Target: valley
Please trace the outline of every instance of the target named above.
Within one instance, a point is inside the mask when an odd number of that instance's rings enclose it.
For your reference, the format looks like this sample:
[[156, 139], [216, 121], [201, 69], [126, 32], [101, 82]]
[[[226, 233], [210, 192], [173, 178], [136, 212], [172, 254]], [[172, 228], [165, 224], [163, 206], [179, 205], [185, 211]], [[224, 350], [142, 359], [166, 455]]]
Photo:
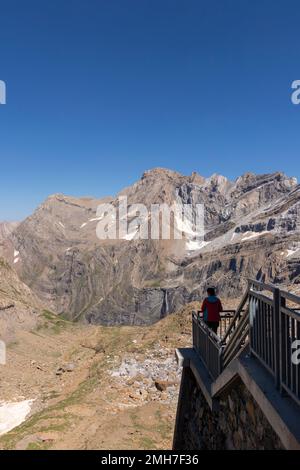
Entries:
[[14, 403], [31, 401], [30, 413], [22, 424], [0, 437], [0, 449], [124, 449], [133, 448], [142, 449], [171, 449], [180, 377], [174, 354], [175, 347], [190, 345], [190, 306], [177, 315], [171, 316], [150, 327], [107, 327], [75, 325], [58, 319], [49, 312], [43, 312], [39, 318], [37, 328], [30, 331], [18, 331], [13, 342], [8, 347], [7, 365], [0, 368], [0, 402]]
[[[100, 199], [71, 197], [60, 194], [52, 195], [24, 221], [0, 223], [0, 338], [7, 345], [7, 363], [0, 366], [0, 449], [171, 449], [181, 373], [175, 360], [175, 349], [191, 345], [191, 311], [198, 308], [208, 286], [216, 286], [225, 308], [235, 308], [249, 277], [283, 286], [292, 292], [300, 292], [300, 247], [299, 232], [300, 188], [296, 180], [279, 173], [264, 175], [245, 174], [233, 182], [220, 175], [205, 178], [195, 173], [190, 176], [184, 176], [170, 170], [154, 169], [144, 173], [141, 179], [115, 197]], [[178, 202], [190, 204], [205, 204], [205, 239], [201, 244], [188, 240], [142, 240], [135, 234], [132, 239], [99, 240], [96, 235], [98, 205], [104, 203], [117, 204], [118, 196], [127, 196], [129, 208], [139, 203], [147, 205]]]

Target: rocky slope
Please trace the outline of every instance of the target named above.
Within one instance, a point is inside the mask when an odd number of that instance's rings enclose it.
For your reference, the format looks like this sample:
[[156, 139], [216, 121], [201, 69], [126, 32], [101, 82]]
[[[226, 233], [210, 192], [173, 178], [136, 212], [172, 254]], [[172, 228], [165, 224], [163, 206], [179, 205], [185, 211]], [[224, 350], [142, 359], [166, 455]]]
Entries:
[[[245, 174], [233, 182], [218, 174], [206, 179], [194, 172], [190, 177], [169, 170], [155, 169], [146, 172], [138, 182], [122, 191], [118, 196], [127, 197], [129, 207], [128, 236], [120, 240], [99, 240], [95, 234], [99, 218], [96, 212], [99, 203], [110, 202], [117, 207], [118, 197], [99, 200], [88, 198], [73, 198], [61, 195], [51, 196], [28, 218], [17, 226], [0, 244], [0, 251], [15, 268], [22, 281], [27, 284], [38, 297], [53, 310], [69, 319], [109, 325], [116, 324], [150, 324], [179, 309], [183, 304], [200, 298], [208, 285], [217, 285], [220, 294], [226, 297], [238, 297], [244, 288], [248, 276], [286, 285], [292, 289], [300, 283], [300, 246], [299, 231], [300, 187], [295, 179], [280, 173], [264, 175]], [[184, 204], [205, 204], [205, 241], [181, 240], [139, 240], [134, 204], [143, 203], [150, 209], [151, 204], [174, 202]], [[193, 223], [188, 219], [185, 224], [189, 229]], [[178, 222], [172, 221], [171, 228]], [[151, 217], [146, 223], [151, 224]]]
[[185, 347], [190, 345], [191, 335], [191, 305], [175, 315], [169, 316], [160, 322], [147, 328], [141, 327], [107, 327], [76, 324], [62, 320], [44, 311], [44, 323], [32, 331], [18, 331], [16, 341], [8, 347], [6, 367], [0, 367], [0, 419], [2, 406], [20, 406], [25, 402], [30, 405], [30, 413], [22, 424], [1, 436], [1, 430], [12, 420], [10, 415], [0, 423], [0, 449], [156, 449], [171, 449], [175, 420], [180, 377], [181, 372], [176, 363], [174, 352], [175, 347]]
[[40, 302], [26, 285], [20, 281], [16, 273], [8, 263], [2, 258], [0, 258], [0, 339], [8, 343], [15, 340], [16, 332], [19, 330], [29, 330], [35, 327], [38, 321], [38, 313], [41, 306]]
[[0, 222], [0, 243], [7, 239], [9, 236], [18, 225], [18, 222]]

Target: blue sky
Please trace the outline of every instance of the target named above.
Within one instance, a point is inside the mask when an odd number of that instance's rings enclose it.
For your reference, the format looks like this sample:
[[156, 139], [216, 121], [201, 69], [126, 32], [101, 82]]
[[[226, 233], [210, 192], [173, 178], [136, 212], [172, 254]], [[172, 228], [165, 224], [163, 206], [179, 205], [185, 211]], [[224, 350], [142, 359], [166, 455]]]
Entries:
[[101, 196], [115, 193], [140, 177], [144, 170], [158, 166], [167, 167], [189, 175], [194, 170], [206, 176], [216, 172], [234, 178], [245, 171], [266, 172], [281, 170], [300, 179], [299, 146], [300, 106], [293, 105], [290, 101], [292, 80], [300, 79], [300, 2], [292, 0], [118, 0], [0, 0], [0, 79], [7, 83], [7, 104], [0, 107], [0, 220], [20, 219], [30, 214], [38, 204], [50, 194], [60, 192], [67, 194]]

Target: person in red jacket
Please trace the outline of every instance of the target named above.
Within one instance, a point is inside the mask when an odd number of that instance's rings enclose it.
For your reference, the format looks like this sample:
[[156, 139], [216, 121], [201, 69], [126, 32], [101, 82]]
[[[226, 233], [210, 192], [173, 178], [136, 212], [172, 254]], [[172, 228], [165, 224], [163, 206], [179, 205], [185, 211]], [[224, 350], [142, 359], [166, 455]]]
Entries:
[[203, 319], [204, 321], [212, 331], [217, 334], [218, 329], [220, 320], [220, 314], [223, 310], [222, 304], [220, 300], [216, 295], [214, 288], [208, 288], [207, 291], [208, 297], [205, 298], [202, 305]]

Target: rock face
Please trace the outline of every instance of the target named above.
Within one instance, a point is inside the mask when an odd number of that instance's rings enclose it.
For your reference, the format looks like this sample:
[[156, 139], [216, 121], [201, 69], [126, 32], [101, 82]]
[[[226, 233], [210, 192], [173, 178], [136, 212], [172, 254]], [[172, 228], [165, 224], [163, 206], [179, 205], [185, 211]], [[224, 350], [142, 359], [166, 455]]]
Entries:
[[40, 303], [35, 297], [27, 286], [19, 280], [17, 274], [3, 258], [0, 258], [0, 340], [4, 341], [9, 343], [14, 340], [16, 329], [29, 330], [36, 325], [38, 317], [38, 308], [40, 307]]
[[[208, 285], [216, 285], [221, 296], [238, 297], [244, 289], [247, 277], [293, 286], [300, 283], [300, 244], [299, 231], [300, 187], [295, 179], [280, 173], [264, 175], [245, 174], [233, 182], [220, 175], [205, 178], [195, 173], [188, 177], [169, 170], [155, 169], [144, 173], [141, 179], [132, 186], [122, 191], [117, 197], [127, 197], [129, 209], [129, 237], [119, 240], [99, 240], [96, 235], [96, 228], [99, 221], [96, 212], [98, 204], [110, 202], [117, 207], [118, 198], [98, 200], [90, 198], [75, 198], [58, 195], [51, 196], [28, 218], [21, 223], [0, 242], [0, 252], [15, 268], [20, 278], [52, 310], [70, 319], [109, 325], [116, 324], [150, 324], [179, 309], [183, 304], [200, 298]], [[136, 210], [132, 208], [133, 204], [144, 203], [149, 209], [152, 204], [166, 203], [170, 205], [175, 202], [182, 204], [204, 204], [205, 213], [205, 242], [186, 240], [138, 240], [136, 228]], [[188, 218], [187, 225], [191, 226], [192, 222]]]
[[8, 238], [13, 231], [18, 225], [18, 222], [0, 222], [0, 243]]

